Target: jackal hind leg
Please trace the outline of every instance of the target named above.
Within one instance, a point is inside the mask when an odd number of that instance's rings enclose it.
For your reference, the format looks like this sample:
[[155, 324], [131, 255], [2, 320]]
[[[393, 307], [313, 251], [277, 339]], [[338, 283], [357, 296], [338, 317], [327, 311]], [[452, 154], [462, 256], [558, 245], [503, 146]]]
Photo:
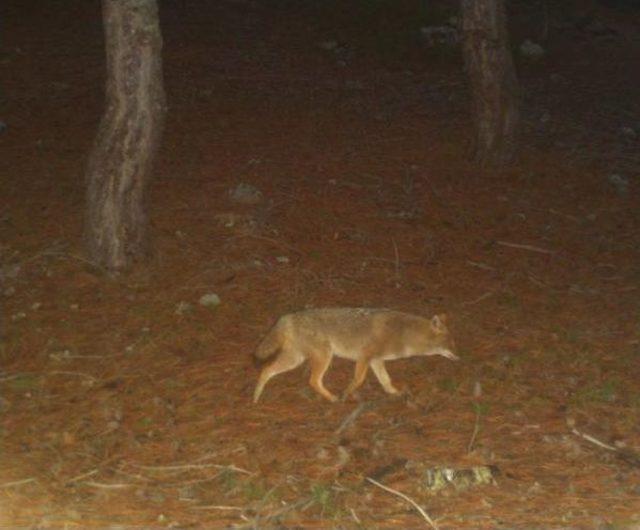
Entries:
[[294, 369], [304, 362], [305, 359], [303, 355], [295, 351], [287, 349], [283, 349], [276, 359], [264, 368], [261, 373], [254, 392], [253, 402], [257, 403], [268, 381], [273, 377], [281, 373], [289, 371]]

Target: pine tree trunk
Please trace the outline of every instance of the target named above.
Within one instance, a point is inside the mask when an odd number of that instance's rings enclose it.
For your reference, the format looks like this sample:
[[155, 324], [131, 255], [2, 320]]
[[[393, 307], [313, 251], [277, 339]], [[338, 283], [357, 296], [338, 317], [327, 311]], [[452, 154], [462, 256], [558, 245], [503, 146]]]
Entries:
[[102, 0], [107, 65], [106, 106], [88, 162], [86, 173], [87, 191], [86, 199], [85, 242], [90, 259], [98, 265], [112, 271], [122, 270], [148, 255], [150, 248], [146, 204], [148, 186], [153, 162], [160, 142], [165, 114], [165, 98], [163, 85], [161, 51], [162, 43], [156, 0]]
[[515, 152], [519, 120], [519, 89], [508, 41], [504, 0], [461, 0], [462, 16], [463, 48], [467, 73], [470, 79], [476, 130], [475, 149], [476, 160], [483, 164], [501, 164], [511, 160]]

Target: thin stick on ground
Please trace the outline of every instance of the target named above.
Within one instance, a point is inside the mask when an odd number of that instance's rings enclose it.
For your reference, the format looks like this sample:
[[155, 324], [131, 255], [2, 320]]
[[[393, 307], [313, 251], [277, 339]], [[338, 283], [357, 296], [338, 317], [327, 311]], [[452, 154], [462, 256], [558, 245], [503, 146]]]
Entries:
[[495, 292], [493, 291], [489, 291], [474, 299], [470, 301], [462, 302], [461, 306], [468, 306], [476, 304], [487, 298], [488, 298], [495, 294]]
[[584, 440], [588, 441], [593, 444], [605, 449], [616, 452], [618, 451], [618, 448], [605, 443], [590, 435], [579, 431], [574, 427], [570, 427], [573, 434], [584, 439]]
[[398, 247], [396, 242], [393, 238], [392, 241], [394, 249], [394, 258], [395, 276], [396, 286], [399, 286], [400, 280], [400, 261]]
[[613, 452], [626, 463], [634, 467], [640, 467], [640, 454], [635, 451], [624, 448], [619, 448], [608, 444], [586, 433], [579, 431], [575, 426], [575, 420], [568, 418], [567, 421], [568, 426], [573, 434], [599, 447]]
[[80, 483], [92, 487], [102, 489], [124, 489], [129, 488], [133, 486], [133, 484], [125, 483], [102, 483], [91, 481], [84, 481]]
[[513, 243], [502, 241], [495, 242], [499, 245], [511, 248], [526, 250], [539, 253], [548, 254], [555, 254], [555, 251], [550, 250], [532, 245], [524, 244]]
[[481, 410], [480, 406], [476, 406], [476, 416], [475, 421], [474, 428], [467, 450], [468, 453], [471, 453], [476, 438], [479, 431], [479, 427], [480, 421]]
[[423, 508], [418, 505], [415, 501], [406, 495], [400, 492], [382, 484], [373, 479], [369, 477], [366, 477], [366, 480], [378, 487], [401, 498], [411, 504], [421, 515], [425, 520], [434, 530], [438, 530], [438, 526], [424, 510]]
[[93, 383], [97, 382], [97, 378], [89, 374], [81, 372], [67, 371], [56, 370], [48, 372], [47, 371], [48, 375], [65, 375], [70, 376], [81, 377], [85, 378]]
[[335, 431], [334, 433], [337, 437], [352, 424], [353, 424], [360, 414], [371, 407], [371, 403], [367, 402], [361, 402], [352, 412], [347, 415], [340, 425]]
[[196, 510], [211, 510], [232, 511], [242, 511], [246, 508], [241, 507], [222, 505], [203, 505], [199, 506], [193, 506], [189, 509]]
[[495, 271], [498, 269], [495, 267], [493, 267], [484, 263], [470, 260], [467, 260], [467, 264], [473, 267], [476, 267], [483, 270], [491, 271]]
[[215, 464], [187, 464], [165, 465], [158, 465], [154, 466], [150, 465], [143, 465], [132, 463], [130, 463], [131, 466], [148, 471], [168, 472], [181, 471], [185, 471], [201, 469], [208, 469], [212, 468], [232, 471], [252, 476], [256, 474], [252, 472], [231, 464], [227, 465]]
[[66, 481], [65, 484], [72, 484], [72, 483], [80, 481], [96, 474], [99, 473], [99, 469], [92, 469], [92, 470], [76, 476]]
[[36, 478], [28, 478], [26, 479], [25, 479], [14, 481], [3, 483], [0, 484], [0, 488], [7, 488], [14, 487], [34, 482], [38, 482]]

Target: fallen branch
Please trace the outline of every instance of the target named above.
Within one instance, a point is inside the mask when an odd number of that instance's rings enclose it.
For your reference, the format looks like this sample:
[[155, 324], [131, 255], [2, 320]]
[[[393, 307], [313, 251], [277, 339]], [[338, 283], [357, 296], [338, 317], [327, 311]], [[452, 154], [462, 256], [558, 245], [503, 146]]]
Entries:
[[617, 457], [633, 467], [640, 467], [640, 455], [635, 451], [616, 447], [605, 443], [590, 435], [577, 430], [574, 426], [575, 422], [572, 418], [567, 419], [567, 424], [573, 434], [597, 446], [612, 452], [616, 454]]
[[592, 436], [585, 433], [580, 432], [574, 427], [571, 428], [572, 433], [602, 448], [612, 451], [616, 452], [619, 450], [615, 447], [607, 444], [599, 440]]
[[370, 482], [376, 486], [394, 495], [398, 496], [412, 505], [421, 515], [425, 520], [434, 530], [439, 530], [437, 525], [424, 510], [423, 508], [418, 505], [415, 501], [406, 495], [398, 491], [384, 485], [369, 477], [366, 477], [366, 480]]
[[238, 467], [232, 464], [228, 465], [212, 464], [185, 464], [157, 466], [143, 465], [131, 463], [130, 465], [137, 468], [149, 471], [159, 471], [163, 472], [182, 471], [213, 468], [233, 471], [251, 476], [255, 475], [255, 473], [249, 471]]

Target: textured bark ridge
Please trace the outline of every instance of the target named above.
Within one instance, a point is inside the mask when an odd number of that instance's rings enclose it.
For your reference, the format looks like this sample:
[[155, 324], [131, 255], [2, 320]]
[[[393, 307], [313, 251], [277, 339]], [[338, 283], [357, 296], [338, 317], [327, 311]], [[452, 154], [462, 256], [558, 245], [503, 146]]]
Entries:
[[159, 25], [156, 0], [103, 0], [103, 10], [107, 63], [106, 106], [88, 162], [86, 173], [87, 184], [85, 238], [89, 257], [96, 264], [113, 271], [127, 268], [131, 263], [147, 256], [150, 249], [146, 205], [148, 182], [151, 175], [152, 165], [161, 137], [165, 112], [165, 97], [163, 84], [161, 52], [162, 40]]
[[500, 164], [510, 161], [515, 152], [519, 119], [519, 89], [508, 41], [504, 0], [462, 0], [463, 42], [465, 62], [471, 85], [474, 116], [476, 128], [475, 152], [476, 160], [481, 163]]

